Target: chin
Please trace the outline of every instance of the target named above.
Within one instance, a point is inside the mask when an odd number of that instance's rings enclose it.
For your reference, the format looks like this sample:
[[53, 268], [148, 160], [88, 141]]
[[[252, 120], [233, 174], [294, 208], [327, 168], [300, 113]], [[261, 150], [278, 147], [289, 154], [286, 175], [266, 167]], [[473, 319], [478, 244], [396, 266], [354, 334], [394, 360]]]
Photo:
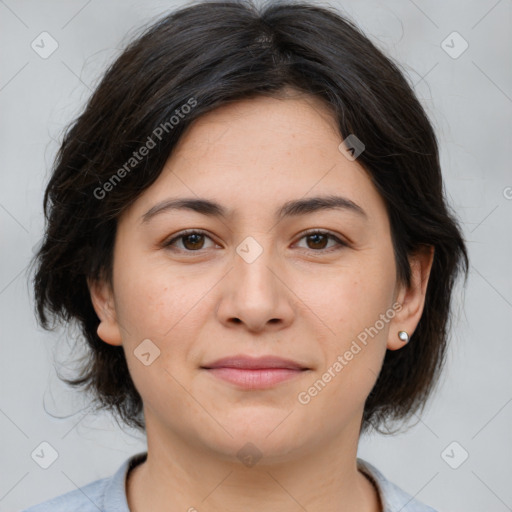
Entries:
[[246, 418], [238, 423], [223, 424], [231, 436], [221, 429], [216, 429], [215, 438], [203, 438], [203, 442], [224, 458], [236, 462], [244, 462], [246, 458], [250, 460], [262, 459], [262, 463], [274, 463], [283, 462], [291, 457], [294, 452], [299, 450], [306, 439], [300, 435], [300, 429], [289, 428], [293, 425], [284, 425], [283, 419], [286, 415], [281, 415], [277, 421], [267, 421], [258, 423], [252, 422], [250, 418]]

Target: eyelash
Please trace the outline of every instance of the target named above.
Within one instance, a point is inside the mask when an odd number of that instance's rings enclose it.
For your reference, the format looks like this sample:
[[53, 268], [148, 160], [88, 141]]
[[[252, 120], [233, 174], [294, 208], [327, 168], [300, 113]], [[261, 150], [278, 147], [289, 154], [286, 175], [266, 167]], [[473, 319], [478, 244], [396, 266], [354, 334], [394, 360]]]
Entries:
[[[312, 229], [301, 234], [299, 241], [309, 236], [316, 234], [326, 236], [329, 240], [333, 240], [336, 242], [337, 246], [326, 249], [305, 249], [306, 253], [313, 254], [330, 253], [339, 250], [344, 247], [348, 247], [350, 245], [328, 231]], [[176, 236], [162, 244], [163, 248], [169, 248], [172, 250], [190, 253], [200, 253], [204, 249], [194, 250], [196, 251], [171, 247], [173, 243], [190, 235], [196, 234], [204, 236], [211, 239], [211, 238], [205, 231], [198, 229], [192, 229], [190, 230], [186, 230], [180, 233]]]

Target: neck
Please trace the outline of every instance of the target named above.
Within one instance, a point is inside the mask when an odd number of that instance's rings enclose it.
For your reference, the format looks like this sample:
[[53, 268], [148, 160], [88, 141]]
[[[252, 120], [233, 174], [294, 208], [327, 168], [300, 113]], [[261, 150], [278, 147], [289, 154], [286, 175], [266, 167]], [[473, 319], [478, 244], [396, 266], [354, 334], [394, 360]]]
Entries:
[[130, 511], [175, 512], [179, 511], [200, 512], [237, 512], [241, 510], [264, 510], [268, 512], [295, 512], [301, 508], [311, 512], [381, 512], [382, 506], [377, 491], [368, 479], [357, 468], [357, 445], [359, 433], [359, 423], [334, 440], [329, 439], [304, 449], [297, 448], [293, 454], [264, 455], [259, 459], [255, 448], [246, 447], [243, 453], [252, 457], [247, 458], [230, 455], [226, 449], [222, 454], [202, 444], [195, 444], [191, 438], [179, 437], [164, 431], [157, 422], [146, 421], [148, 445], [147, 459], [131, 471], [127, 483], [127, 495]]

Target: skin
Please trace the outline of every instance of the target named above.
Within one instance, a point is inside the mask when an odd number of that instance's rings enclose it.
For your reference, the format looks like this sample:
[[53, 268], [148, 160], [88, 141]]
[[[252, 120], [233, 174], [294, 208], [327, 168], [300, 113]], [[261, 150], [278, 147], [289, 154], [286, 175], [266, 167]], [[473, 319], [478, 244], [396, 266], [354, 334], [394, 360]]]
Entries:
[[[199, 118], [184, 134], [158, 179], [120, 217], [115, 245], [112, 283], [90, 282], [91, 297], [100, 321], [97, 334], [109, 345], [123, 345], [132, 379], [144, 402], [149, 458], [130, 473], [126, 489], [131, 511], [189, 511], [233, 512], [243, 510], [330, 512], [375, 512], [383, 509], [375, 489], [356, 467], [357, 447], [364, 403], [375, 382], [387, 350], [398, 350], [405, 344], [396, 336], [400, 329], [412, 334], [421, 318], [433, 254], [429, 249], [411, 256], [412, 284], [408, 289], [397, 282], [390, 228], [384, 202], [359, 163], [345, 158], [338, 148], [341, 141], [333, 116], [317, 98], [291, 91], [282, 99], [258, 97], [221, 107]], [[199, 367], [216, 359], [241, 353], [255, 356], [271, 354], [302, 362], [309, 370], [292, 379], [265, 390], [244, 390], [217, 378]], [[371, 326], [397, 302], [403, 306], [353, 359], [305, 406], [296, 397], [319, 379], [365, 328]], [[285, 201], [332, 194], [341, 195], [360, 205], [367, 218], [346, 209], [322, 210], [276, 221], [274, 213]], [[159, 202], [172, 197], [199, 197], [215, 200], [233, 212], [223, 220], [187, 210], [168, 210], [143, 223], [142, 216]], [[151, 339], [161, 354], [147, 367], [133, 353], [143, 339]], [[249, 264], [235, 250], [248, 235], [255, 239], [264, 252]], [[237, 452], [250, 441], [263, 457], [249, 468], [237, 456]], [[327, 230], [350, 245], [343, 246], [302, 235], [308, 229]], [[184, 230], [193, 228], [207, 231], [207, 237], [177, 239], [170, 248], [162, 245]]]

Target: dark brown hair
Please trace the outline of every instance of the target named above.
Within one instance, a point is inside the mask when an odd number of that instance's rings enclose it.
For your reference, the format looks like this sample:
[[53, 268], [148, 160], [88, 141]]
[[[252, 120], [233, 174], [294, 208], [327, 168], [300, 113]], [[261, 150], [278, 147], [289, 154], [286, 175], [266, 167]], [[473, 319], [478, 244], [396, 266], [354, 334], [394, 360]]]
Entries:
[[[452, 290], [458, 273], [463, 269], [467, 279], [468, 257], [458, 224], [445, 200], [436, 137], [422, 106], [396, 64], [383, 54], [355, 25], [333, 9], [302, 2], [273, 1], [259, 7], [248, 1], [196, 2], [161, 18], [132, 41], [105, 73], [81, 115], [66, 129], [44, 197], [46, 227], [42, 245], [35, 257], [34, 288], [38, 318], [45, 329], [53, 328], [53, 319], [77, 324], [88, 346], [88, 354], [78, 376], [65, 382], [91, 391], [97, 405], [111, 410], [128, 425], [144, 429], [141, 398], [130, 376], [122, 347], [107, 345], [97, 335], [98, 318], [92, 306], [86, 279], [111, 281], [117, 217], [156, 180], [182, 133], [195, 119], [223, 104], [260, 95], [277, 97], [288, 87], [322, 99], [336, 118], [342, 139], [353, 133], [366, 147], [357, 158], [385, 201], [390, 221], [398, 279], [403, 283], [410, 284], [409, 254], [424, 245], [434, 246], [435, 252], [423, 314], [409, 344], [397, 351], [387, 351], [381, 373], [365, 404], [362, 431], [372, 426], [379, 430], [388, 421], [404, 420], [423, 407], [437, 381], [444, 362], [449, 325]], [[140, 149], [150, 144], [149, 139], [156, 144], [142, 156]]]

